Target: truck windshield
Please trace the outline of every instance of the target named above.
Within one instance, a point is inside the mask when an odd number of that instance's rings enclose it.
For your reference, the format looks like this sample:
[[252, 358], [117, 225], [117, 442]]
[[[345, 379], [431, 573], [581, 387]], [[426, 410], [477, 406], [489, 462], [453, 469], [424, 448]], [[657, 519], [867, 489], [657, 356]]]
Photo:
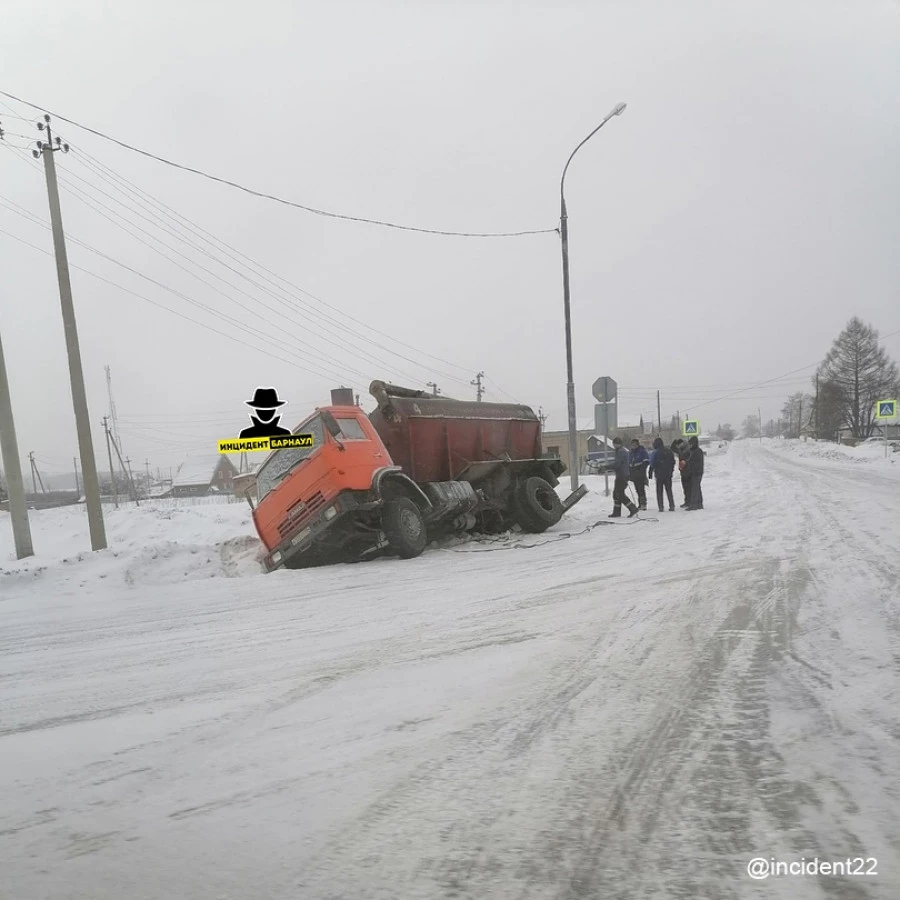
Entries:
[[300, 463], [316, 452], [324, 443], [324, 429], [322, 420], [320, 416], [316, 416], [294, 429], [293, 433], [313, 433], [313, 446], [305, 448], [289, 448], [277, 451], [265, 462], [259, 471], [257, 481], [258, 502], [274, 489], [281, 480]]

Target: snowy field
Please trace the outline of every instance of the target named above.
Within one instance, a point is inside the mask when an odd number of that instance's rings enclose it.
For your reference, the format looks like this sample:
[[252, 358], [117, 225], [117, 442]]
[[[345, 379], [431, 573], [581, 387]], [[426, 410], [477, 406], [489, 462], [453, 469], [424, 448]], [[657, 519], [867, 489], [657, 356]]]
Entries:
[[[0, 897], [12, 900], [246, 900], [381, 900], [605, 898], [899, 898], [900, 886], [900, 453], [780, 441], [740, 441], [708, 455], [704, 512], [655, 513], [610, 522], [602, 477], [586, 479], [592, 491], [553, 531], [501, 541], [449, 543], [410, 561], [390, 560], [263, 576], [247, 505], [140, 506], [105, 511], [110, 550], [90, 554], [84, 510], [70, 507], [31, 513], [36, 558], [16, 562], [7, 518], [0, 513]], [[747, 877], [746, 865], [753, 856], [786, 861], [877, 858], [877, 875]]]

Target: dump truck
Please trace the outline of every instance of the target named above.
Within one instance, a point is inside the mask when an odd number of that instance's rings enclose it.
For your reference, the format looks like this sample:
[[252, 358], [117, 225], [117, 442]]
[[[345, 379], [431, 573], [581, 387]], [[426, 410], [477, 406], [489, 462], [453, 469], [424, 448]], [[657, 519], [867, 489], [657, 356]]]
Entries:
[[518, 525], [524, 532], [539, 533], [554, 525], [587, 492], [583, 485], [563, 502], [555, 490], [566, 467], [559, 459], [541, 458], [541, 422], [530, 407], [517, 404], [460, 401], [374, 380], [369, 388], [378, 405], [368, 416], [361, 407], [343, 402], [315, 409], [292, 433], [313, 435], [312, 446], [272, 451], [252, 478], [243, 479], [239, 490], [250, 502], [255, 527], [266, 549], [264, 569], [297, 568], [340, 562], [358, 562], [381, 554], [413, 559], [421, 554], [430, 541], [451, 533], [470, 532], [499, 533]]

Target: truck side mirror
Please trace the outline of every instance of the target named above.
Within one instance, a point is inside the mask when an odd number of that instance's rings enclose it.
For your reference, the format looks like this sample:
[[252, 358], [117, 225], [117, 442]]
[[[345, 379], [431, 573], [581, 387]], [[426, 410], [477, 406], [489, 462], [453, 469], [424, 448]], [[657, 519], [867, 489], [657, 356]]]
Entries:
[[345, 449], [340, 439], [343, 433], [339, 425], [333, 415], [328, 410], [321, 410], [321, 417], [326, 428], [335, 440], [341, 450]]

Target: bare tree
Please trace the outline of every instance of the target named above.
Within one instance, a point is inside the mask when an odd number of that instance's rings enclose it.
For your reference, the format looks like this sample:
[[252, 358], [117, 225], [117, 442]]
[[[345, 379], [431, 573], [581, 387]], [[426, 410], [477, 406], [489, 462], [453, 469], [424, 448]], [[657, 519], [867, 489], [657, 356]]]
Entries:
[[759, 436], [759, 417], [752, 415], [748, 415], [742, 424], [741, 431], [743, 438], [754, 438]]
[[730, 423], [726, 423], [723, 425], [719, 425], [715, 435], [721, 440], [729, 441], [733, 441], [736, 433]]
[[842, 422], [849, 428], [853, 437], [859, 440], [869, 437], [873, 429], [876, 400], [893, 396], [900, 381], [900, 371], [879, 343], [877, 330], [854, 317], [836, 339], [818, 370], [819, 378], [836, 386], [841, 393]]
[[799, 437], [802, 431], [807, 430], [810, 422], [814, 415], [814, 398], [809, 394], [801, 391], [793, 394], [788, 397], [782, 409], [782, 416], [787, 425], [785, 437]]

